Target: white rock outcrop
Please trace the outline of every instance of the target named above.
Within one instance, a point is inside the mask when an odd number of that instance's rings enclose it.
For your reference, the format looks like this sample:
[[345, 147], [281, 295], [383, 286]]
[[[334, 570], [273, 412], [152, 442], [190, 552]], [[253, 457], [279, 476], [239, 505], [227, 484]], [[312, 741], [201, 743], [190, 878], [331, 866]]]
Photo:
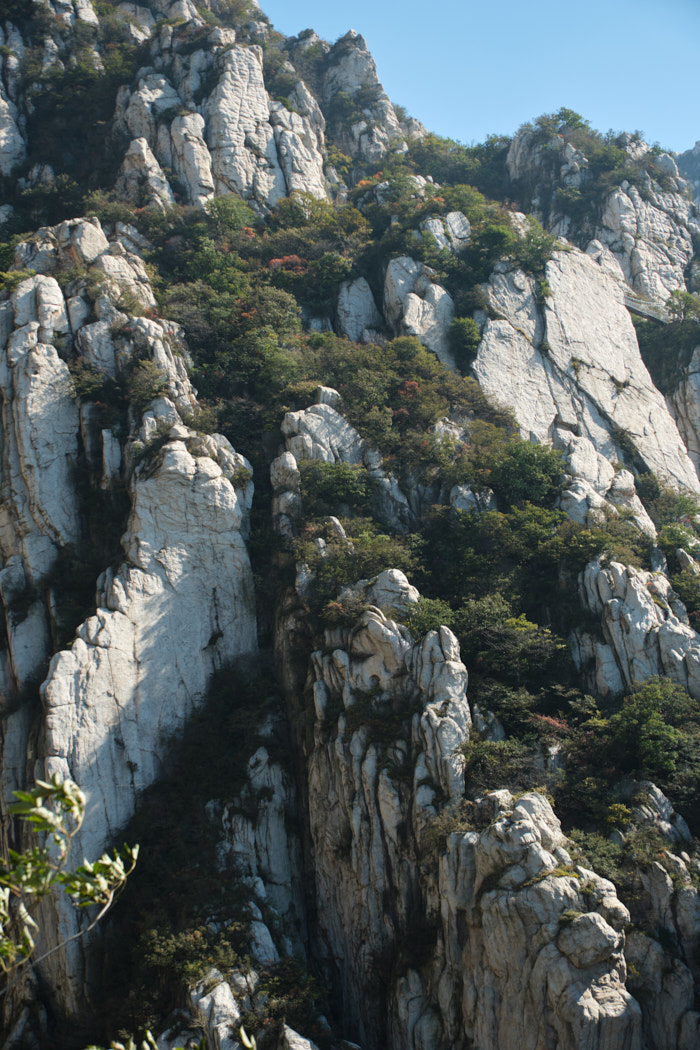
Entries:
[[601, 259], [608, 271], [625, 287], [629, 304], [644, 314], [663, 316], [665, 302], [672, 290], [685, 288], [685, 276], [695, 253], [693, 243], [700, 231], [700, 215], [675, 161], [669, 154], [655, 155], [645, 142], [629, 134], [619, 135], [614, 144], [629, 156], [630, 176], [599, 202], [599, 219], [588, 215], [575, 222], [560, 209], [554, 189], [577, 192], [591, 185], [588, 157], [561, 136], [545, 136], [539, 129], [525, 125], [514, 137], [507, 156], [507, 166], [511, 178], [531, 194], [533, 208], [546, 226], [559, 236], [564, 236]]
[[397, 335], [412, 335], [437, 356], [441, 363], [454, 370], [456, 366], [450, 344], [449, 334], [454, 315], [454, 303], [448, 292], [438, 284], [433, 282], [434, 270], [406, 256], [391, 260], [386, 271], [384, 290], [384, 316]]
[[492, 308], [503, 319], [487, 320], [473, 370], [483, 389], [498, 401], [512, 407], [524, 435], [541, 442], [553, 441], [567, 452], [572, 472], [607, 500], [616, 474], [609, 465], [623, 458], [631, 446], [647, 468], [672, 485], [700, 492], [697, 475], [663, 397], [656, 390], [642, 361], [633, 328], [619, 285], [585, 254], [572, 250], [556, 252], [546, 268], [549, 295], [539, 304], [534, 280], [521, 273], [500, 266], [485, 288]]
[[162, 209], [176, 203], [170, 186], [161, 168], [151, 150], [145, 137], [132, 140], [124, 157], [115, 189], [123, 198], [138, 205], [154, 205]]
[[594, 237], [609, 249], [618, 261], [626, 282], [639, 297], [664, 304], [672, 291], [685, 288], [685, 273], [695, 253], [693, 241], [700, 233], [700, 216], [695, 205], [681, 192], [663, 192], [648, 176], [642, 189], [625, 182], [609, 196]]
[[409, 920], [412, 900], [419, 891], [413, 834], [434, 815], [437, 795], [458, 800], [463, 789], [463, 760], [457, 748], [467, 738], [471, 719], [465, 692], [467, 677], [454, 636], [445, 627], [417, 643], [406, 629], [370, 606], [352, 628], [325, 632], [324, 649], [313, 654], [308, 689], [312, 692], [315, 716], [314, 741], [308, 764], [310, 828], [316, 856], [316, 900], [320, 957], [335, 967], [342, 958], [343, 1010], [362, 1040], [370, 1034], [373, 1043], [386, 1021], [377, 1017], [377, 1003], [367, 996], [367, 977], [377, 956]]
[[[343, 122], [337, 129], [344, 147], [361, 161], [369, 164], [378, 163], [390, 148], [399, 151], [406, 149], [405, 133], [394, 108], [379, 81], [376, 65], [363, 37], [351, 30], [336, 42], [328, 54], [322, 88], [324, 101], [332, 105], [334, 99], [340, 95], [350, 99], [362, 92], [363, 110], [349, 126]], [[418, 124], [415, 133], [420, 129]]]
[[18, 125], [18, 113], [17, 106], [7, 96], [5, 88], [0, 80], [0, 174], [8, 177], [24, 160], [27, 152], [26, 143]]
[[[79, 629], [71, 649], [60, 652], [53, 659], [42, 692], [45, 717], [42, 766], [44, 775], [70, 776], [81, 785], [88, 798], [88, 815], [81, 831], [80, 848], [86, 856], [98, 856], [133, 813], [138, 792], [155, 780], [163, 768], [165, 742], [184, 728], [188, 718], [205, 693], [210, 673], [238, 657], [256, 653], [256, 637], [252, 574], [242, 534], [249, 507], [220, 465], [208, 456], [192, 456], [185, 441], [173, 439], [164, 446], [153, 466], [136, 471], [132, 484], [132, 510], [123, 543], [128, 561], [115, 573], [108, 569], [98, 583], [97, 611]], [[69, 1012], [81, 1003], [84, 979], [80, 946], [74, 943], [66, 953], [54, 953], [48, 965], [56, 986], [61, 986]], [[60, 940], [73, 914], [58, 911], [56, 919], [44, 925], [47, 944]]]
[[8, 643], [0, 655], [0, 705], [9, 709], [42, 676], [50, 649], [49, 619], [41, 591], [60, 550], [78, 543], [81, 532], [76, 486], [80, 420], [70, 372], [56, 349], [71, 335], [61, 288], [53, 277], [38, 275], [20, 282], [9, 301], [0, 305], [0, 413], [2, 469], [0, 476], [0, 589]]
[[468, 244], [471, 236], [471, 226], [465, 215], [458, 211], [448, 212], [444, 217], [432, 217], [422, 221], [419, 227], [420, 233], [428, 234], [434, 239], [436, 246], [440, 249], [447, 249], [458, 254]]
[[[576, 1050], [583, 1046], [641, 1050], [641, 1009], [625, 988], [624, 927], [630, 915], [617, 898], [612, 884], [572, 862], [557, 820], [547, 802], [540, 795], [528, 794], [514, 804], [505, 791], [483, 800], [499, 814], [486, 830], [449, 834], [446, 853], [440, 862], [438, 948], [444, 952], [440, 1002], [446, 1022], [448, 1046], [463, 1033], [476, 1044], [513, 1050], [524, 1045], [549, 1045]], [[521, 1004], [516, 1012], [508, 1008], [514, 1002]]]
[[[286, 105], [270, 99], [263, 78], [262, 48], [237, 44], [235, 31], [218, 26], [208, 31], [198, 48], [181, 49], [176, 32], [165, 32], [151, 45], [156, 67], [144, 67], [133, 90], [125, 86], [118, 91], [115, 131], [132, 140], [124, 162], [134, 166], [133, 141], [144, 139], [159, 166], [172, 169], [190, 202], [201, 207], [216, 194], [237, 193], [259, 208], [267, 208], [292, 192], [304, 192], [323, 199], [327, 194], [324, 171], [324, 120], [317, 103], [302, 81], [297, 82]], [[139, 170], [152, 167], [151, 161], [138, 160]]]
[[588, 658], [593, 660], [596, 687], [602, 695], [619, 692], [656, 675], [670, 677], [686, 688], [693, 697], [700, 700], [700, 638], [677, 613], [686, 613], [663, 573], [646, 572], [614, 562], [605, 568], [597, 561], [588, 564], [581, 581], [582, 595], [587, 608], [600, 617], [606, 643], [594, 642], [584, 635], [574, 647], [574, 657], [582, 668]]
[[370, 341], [373, 332], [382, 326], [382, 318], [377, 308], [370, 286], [363, 276], [351, 281], [343, 282], [340, 287], [337, 305], [337, 321], [339, 333], [352, 341]]

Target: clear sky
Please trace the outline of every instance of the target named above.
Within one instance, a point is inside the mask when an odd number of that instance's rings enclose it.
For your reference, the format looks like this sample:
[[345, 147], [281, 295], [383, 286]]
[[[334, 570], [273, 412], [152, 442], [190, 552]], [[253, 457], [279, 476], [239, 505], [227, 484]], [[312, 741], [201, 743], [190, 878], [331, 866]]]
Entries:
[[700, 48], [700, 0], [473, 0], [263, 0], [259, 3], [279, 31], [289, 36], [311, 27], [330, 43], [352, 28], [363, 34], [377, 62], [380, 77], [389, 96], [435, 133], [469, 143], [481, 141], [490, 133], [512, 134], [523, 122], [566, 106], [579, 112], [600, 130], [641, 130], [649, 142], [659, 141], [665, 149], [684, 151], [700, 139], [700, 93], [698, 89]]

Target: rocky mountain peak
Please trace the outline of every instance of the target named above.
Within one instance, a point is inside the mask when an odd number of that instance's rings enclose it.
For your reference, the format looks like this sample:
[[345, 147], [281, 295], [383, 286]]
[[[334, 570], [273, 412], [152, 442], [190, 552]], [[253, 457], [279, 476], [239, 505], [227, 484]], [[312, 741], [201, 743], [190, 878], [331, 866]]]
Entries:
[[19, 1050], [67, 1049], [151, 1027], [162, 1050], [198, 1043], [238, 1050], [247, 1030], [261, 1050], [508, 1050], [532, 1045], [541, 1050], [689, 1050], [699, 1044], [700, 810], [700, 214], [693, 200], [700, 148], [673, 156], [631, 134], [603, 135], [566, 107], [476, 147], [438, 138], [388, 98], [366, 41], [355, 29], [328, 43], [310, 29], [286, 39], [252, 0], [27, 0], [0, 21], [0, 832], [3, 850], [29, 848], [33, 835], [10, 815], [13, 792], [54, 776], [79, 783], [88, 807], [73, 849], [90, 860], [124, 839], [142, 844], [139, 864], [112, 916], [96, 930], [64, 894], [38, 903], [35, 960], [1, 997], [2, 1046]]

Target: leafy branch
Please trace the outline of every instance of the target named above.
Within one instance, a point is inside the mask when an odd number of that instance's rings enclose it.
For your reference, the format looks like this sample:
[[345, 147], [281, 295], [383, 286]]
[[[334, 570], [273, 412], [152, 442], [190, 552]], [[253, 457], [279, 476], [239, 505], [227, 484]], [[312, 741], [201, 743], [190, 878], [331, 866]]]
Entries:
[[66, 868], [72, 841], [83, 826], [86, 803], [85, 795], [74, 782], [54, 774], [52, 781], [38, 781], [32, 790], [14, 792], [18, 801], [10, 807], [10, 813], [27, 822], [41, 841], [22, 851], [9, 849], [6, 860], [0, 867], [0, 969], [7, 975], [12, 974], [30, 961], [35, 949], [35, 938], [39, 928], [31, 913], [32, 906], [60, 886], [78, 908], [99, 907], [98, 913], [88, 926], [67, 940], [55, 946], [33, 961], [41, 961], [66, 944], [91, 931], [108, 911], [136, 864], [139, 847], [125, 845], [122, 853], [104, 854], [96, 861], [85, 861], [74, 870]]

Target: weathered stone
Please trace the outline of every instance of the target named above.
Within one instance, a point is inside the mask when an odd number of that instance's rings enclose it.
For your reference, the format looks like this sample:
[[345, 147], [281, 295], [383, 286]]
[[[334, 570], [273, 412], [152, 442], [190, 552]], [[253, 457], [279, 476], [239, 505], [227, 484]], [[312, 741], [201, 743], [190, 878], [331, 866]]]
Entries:
[[[217, 463], [209, 458], [193, 458], [180, 440], [167, 443], [155, 472], [137, 471], [132, 484], [132, 510], [123, 545], [129, 561], [115, 574], [109, 569], [100, 580], [97, 611], [79, 628], [73, 647], [55, 655], [42, 690], [45, 713], [45, 775], [71, 776], [87, 794], [89, 818], [81, 830], [80, 850], [87, 856], [97, 856], [133, 813], [137, 794], [162, 772], [161, 742], [180, 729], [204, 694], [210, 673], [235, 657], [255, 653], [256, 644], [251, 571], [241, 531], [248, 509]], [[66, 1008], [74, 1011], [84, 995], [81, 945], [75, 941], [66, 952], [52, 954], [46, 970], [64, 990]], [[74, 913], [53, 902], [57, 914], [44, 920], [45, 942], [53, 945], [67, 923], [75, 923]]]
[[454, 370], [455, 364], [450, 345], [449, 333], [454, 315], [454, 304], [448, 292], [430, 279], [435, 272], [406, 256], [391, 261], [387, 268], [384, 290], [384, 312], [387, 320], [398, 334], [413, 335], [437, 356], [442, 363]]
[[341, 285], [338, 298], [337, 309], [338, 326], [340, 334], [353, 341], [361, 341], [366, 330], [373, 330], [382, 326], [382, 318], [377, 308], [369, 285], [365, 278], [361, 277], [351, 282], [345, 282]]
[[667, 578], [660, 573], [648, 573], [614, 562], [604, 569], [597, 560], [589, 564], [582, 577], [582, 594], [589, 609], [600, 616], [605, 637], [618, 669], [620, 677], [626, 689], [655, 675], [669, 676], [681, 684], [696, 698], [700, 698], [700, 637], [674, 613], [671, 602], [674, 596]]
[[154, 205], [160, 208], [175, 204], [175, 200], [168, 182], [145, 138], [139, 138], [132, 141], [125, 155], [115, 189], [126, 199], [138, 205]]
[[[652, 471], [674, 485], [698, 491], [698, 480], [675, 425], [660, 394], [654, 388], [639, 355], [635, 334], [618, 285], [585, 255], [574, 251], [555, 254], [546, 271], [551, 294], [539, 309], [532, 280], [519, 273], [495, 274], [486, 289], [493, 306], [506, 319], [487, 322], [473, 369], [483, 388], [499, 401], [512, 407], [524, 433], [541, 442], [571, 430], [565, 441], [578, 456], [578, 471], [586, 464], [594, 466], [583, 478], [601, 495], [608, 496], [609, 489], [601, 489], [600, 462], [622, 460], [625, 453], [619, 446], [621, 432], [633, 445]], [[585, 458], [580, 452], [583, 437], [591, 444]]]

